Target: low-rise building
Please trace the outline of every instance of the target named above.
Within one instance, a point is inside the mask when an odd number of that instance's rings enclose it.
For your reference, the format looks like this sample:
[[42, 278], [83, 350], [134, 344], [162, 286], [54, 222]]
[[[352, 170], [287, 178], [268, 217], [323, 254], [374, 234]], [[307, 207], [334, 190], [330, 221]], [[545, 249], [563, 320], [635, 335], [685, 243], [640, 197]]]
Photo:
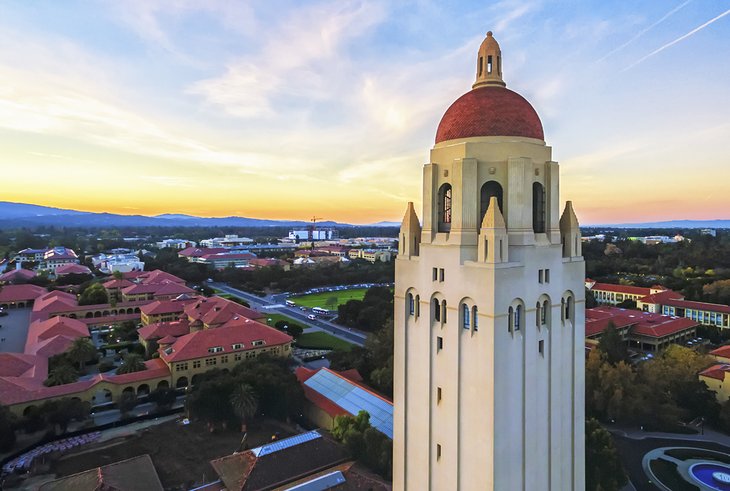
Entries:
[[718, 402], [723, 403], [727, 401], [730, 396], [730, 368], [730, 364], [726, 363], [721, 363], [712, 366], [704, 370], [699, 373], [699, 380], [705, 383], [710, 390], [715, 392], [716, 396]]
[[211, 254], [207, 254], [197, 258], [196, 262], [206, 265], [213, 269], [220, 270], [230, 267], [240, 268], [249, 267], [250, 260], [256, 258], [256, 256], [250, 253], [228, 251]]
[[237, 235], [225, 235], [224, 237], [220, 237], [205, 239], [200, 242], [200, 246], [207, 248], [231, 248], [243, 246], [254, 243], [253, 239], [245, 237], [240, 237]]
[[164, 248], [180, 249], [180, 250], [192, 247], [196, 247], [197, 243], [194, 241], [183, 239], [164, 239], [161, 241], [156, 242], [156, 246], [161, 249]]
[[32, 284], [21, 284], [19, 285], [4, 285], [0, 290], [0, 308], [24, 308], [31, 307], [34, 303], [36, 299], [46, 293], [46, 289]]
[[672, 343], [682, 343], [695, 337], [698, 323], [688, 318], [675, 317], [652, 313], [606, 306], [586, 309], [585, 314], [586, 319], [585, 324], [586, 340], [598, 341], [606, 328], [612, 322], [629, 346], [639, 350], [655, 352], [665, 348]]
[[139, 259], [137, 253], [131, 252], [124, 252], [122, 253], [101, 254], [92, 258], [92, 264], [100, 271], [106, 274], [111, 274], [117, 272], [125, 273], [132, 271], [144, 271], [144, 262]]
[[91, 275], [92, 273], [90, 269], [86, 266], [79, 264], [68, 264], [60, 266], [55, 269], [55, 276], [59, 277], [72, 274], [79, 275]]
[[393, 402], [373, 391], [362, 383], [362, 378], [356, 369], [338, 372], [325, 368], [311, 370], [300, 366], [296, 371], [297, 378], [302, 385], [307, 401], [305, 408], [305, 414], [310, 421], [322, 428], [329, 430], [333, 429], [335, 417], [342, 415], [356, 416], [361, 411], [366, 411], [370, 416], [370, 424], [379, 431], [392, 439], [393, 435]]
[[37, 276], [37, 272], [33, 271], [19, 267], [15, 269], [7, 272], [0, 275], [0, 284], [24, 284]]
[[60, 246], [58, 247], [54, 247], [45, 251], [43, 255], [43, 259], [40, 262], [37, 268], [39, 270], [54, 272], [58, 268], [67, 265], [79, 263], [79, 259], [76, 253], [71, 249]]
[[348, 253], [349, 259], [363, 259], [369, 262], [374, 263], [378, 261], [384, 262], [388, 262], [392, 259], [392, 255], [391, 251], [387, 250], [373, 249], [351, 249]]

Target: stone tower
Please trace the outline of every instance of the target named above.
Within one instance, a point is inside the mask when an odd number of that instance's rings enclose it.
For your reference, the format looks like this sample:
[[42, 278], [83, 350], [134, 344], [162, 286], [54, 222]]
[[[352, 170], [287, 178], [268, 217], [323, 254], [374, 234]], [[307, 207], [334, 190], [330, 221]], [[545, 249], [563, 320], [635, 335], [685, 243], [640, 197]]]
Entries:
[[423, 166], [423, 225], [410, 202], [401, 229], [395, 281], [394, 450], [394, 490], [584, 490], [584, 266], [577, 218], [569, 201], [561, 217], [559, 206], [559, 167], [544, 140], [542, 124], [535, 110], [523, 97], [507, 88], [502, 78], [502, 54], [490, 31], [478, 51], [476, 80], [472, 89], [451, 105], [440, 122], [428, 163]]

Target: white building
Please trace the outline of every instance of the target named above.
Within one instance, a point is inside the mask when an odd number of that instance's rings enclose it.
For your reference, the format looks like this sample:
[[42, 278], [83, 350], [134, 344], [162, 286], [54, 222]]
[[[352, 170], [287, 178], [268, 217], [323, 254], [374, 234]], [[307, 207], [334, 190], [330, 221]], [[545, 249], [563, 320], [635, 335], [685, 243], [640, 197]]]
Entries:
[[107, 254], [102, 254], [92, 257], [92, 264], [103, 273], [110, 274], [116, 272], [144, 271], [144, 262], [140, 260], [136, 253], [130, 252], [129, 253]]
[[218, 237], [209, 239], [205, 239], [200, 242], [200, 246], [206, 248], [219, 248], [217, 247], [229, 248], [238, 247], [253, 243], [253, 239], [242, 237], [238, 237], [238, 235], [226, 235], [223, 237]]
[[319, 228], [315, 230], [303, 229], [294, 229], [289, 231], [287, 239], [292, 240], [296, 240], [300, 241], [313, 240], [317, 241], [324, 240], [333, 240], [339, 237], [338, 231], [333, 228]]
[[164, 239], [161, 241], [155, 243], [158, 248], [166, 248], [181, 249], [179, 250], [185, 249], [189, 247], [196, 247], [197, 243], [194, 241], [182, 239]]
[[395, 281], [394, 442], [393, 489], [398, 490], [523, 490], [582, 491], [584, 487], [584, 270], [578, 221], [569, 201], [561, 217], [559, 207], [559, 168], [544, 140], [542, 125], [536, 112], [524, 98], [504, 87], [500, 49], [490, 32], [478, 51], [476, 82], [472, 90], [453, 103], [441, 120], [429, 161], [423, 168], [423, 228], [410, 202], [401, 226]]

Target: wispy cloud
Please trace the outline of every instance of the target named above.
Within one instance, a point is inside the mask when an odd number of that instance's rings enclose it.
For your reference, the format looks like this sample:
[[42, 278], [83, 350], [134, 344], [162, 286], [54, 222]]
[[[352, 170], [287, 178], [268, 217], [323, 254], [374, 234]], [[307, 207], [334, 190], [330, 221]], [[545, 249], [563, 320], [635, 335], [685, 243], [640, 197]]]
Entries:
[[659, 53], [680, 42], [709, 26], [722, 18], [730, 14], [730, 8], [724, 12], [695, 28], [687, 33], [660, 47], [624, 68], [622, 72], [627, 71]]
[[656, 27], [661, 24], [677, 12], [693, 1], [694, 0], [686, 0], [669, 11], [656, 21], [647, 27], [641, 30], [627, 41], [609, 52], [597, 60], [598, 63], [627, 47], [643, 36], [645, 34]]

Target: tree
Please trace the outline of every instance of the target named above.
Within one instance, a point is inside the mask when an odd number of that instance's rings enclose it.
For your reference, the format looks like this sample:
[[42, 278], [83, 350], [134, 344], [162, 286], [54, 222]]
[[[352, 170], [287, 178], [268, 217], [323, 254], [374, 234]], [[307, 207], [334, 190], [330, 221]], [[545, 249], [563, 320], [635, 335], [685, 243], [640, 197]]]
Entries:
[[94, 283], [84, 290], [79, 299], [78, 305], [90, 305], [107, 304], [109, 300], [107, 292], [101, 283]]
[[336, 296], [331, 296], [326, 299], [325, 304], [328, 308], [328, 309], [332, 310], [332, 308], [336, 307], [338, 303], [338, 300]]
[[256, 413], [258, 406], [258, 397], [255, 391], [250, 385], [242, 383], [237, 385], [233, 390], [230, 399], [234, 414], [239, 417], [241, 422], [241, 432], [247, 432], [247, 423]]
[[151, 392], [148, 397], [148, 401], [152, 402], [156, 405], [156, 409], [160, 411], [168, 409], [175, 403], [177, 396], [175, 389], [161, 387], [163, 388], [158, 388]]
[[138, 403], [137, 395], [133, 392], [123, 392], [118, 403], [118, 406], [122, 416], [122, 418], [126, 418], [131, 411], [135, 408]]
[[138, 339], [138, 334], [136, 325], [135, 321], [127, 320], [115, 326], [113, 329], [114, 336], [121, 341], [134, 341]]
[[89, 338], [81, 337], [75, 339], [66, 351], [68, 356], [71, 361], [79, 364], [79, 371], [84, 371], [84, 367], [87, 362], [92, 360], [96, 357], [97, 352], [95, 347]]
[[122, 365], [116, 370], [116, 374], [121, 374], [137, 372], [145, 370], [147, 368], [144, 362], [144, 358], [140, 354], [136, 353], [128, 353], [124, 356]]
[[60, 433], [66, 433], [68, 425], [71, 421], [76, 420], [80, 421], [86, 419], [89, 414], [89, 408], [87, 404], [78, 399], [72, 398], [62, 398], [64, 399], [48, 401], [41, 405], [39, 410], [48, 424], [52, 426], [55, 432], [56, 427], [60, 428]]
[[334, 438], [345, 444], [354, 457], [387, 479], [391, 478], [392, 458], [392, 440], [370, 425], [369, 414], [365, 411], [360, 411], [356, 417], [348, 415], [336, 416], [332, 431]]
[[586, 445], [586, 487], [586, 491], [617, 491], [627, 484], [628, 480], [609, 432], [604, 429], [595, 419], [591, 418], [586, 421], [585, 429]]
[[609, 321], [608, 325], [603, 332], [599, 341], [598, 348], [606, 354], [607, 359], [610, 363], [615, 364], [621, 361], [628, 361], [628, 352], [626, 344], [622, 336], [617, 330], [613, 321]]
[[0, 406], [0, 452], [7, 452], [12, 449], [16, 441], [16, 435], [15, 430], [17, 422], [17, 418], [15, 416], [6, 406]]
[[61, 364], [52, 370], [49, 374], [48, 378], [44, 381], [44, 385], [49, 386], [54, 386], [67, 384], [75, 382], [78, 380], [78, 373], [75, 368], [67, 364]]

